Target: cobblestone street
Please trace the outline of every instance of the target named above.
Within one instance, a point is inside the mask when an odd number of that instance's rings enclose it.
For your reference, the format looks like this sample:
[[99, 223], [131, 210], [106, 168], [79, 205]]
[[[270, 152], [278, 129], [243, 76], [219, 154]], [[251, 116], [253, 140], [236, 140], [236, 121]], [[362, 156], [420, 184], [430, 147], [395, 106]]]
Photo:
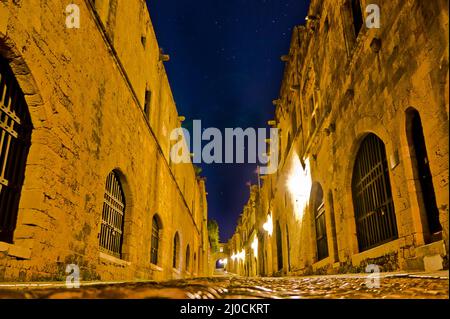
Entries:
[[338, 299], [387, 299], [449, 299], [449, 290], [448, 271], [431, 274], [383, 274], [380, 279], [378, 288], [370, 288], [368, 277], [364, 274], [356, 275], [269, 278], [244, 278], [232, 276], [219, 276], [210, 278], [172, 281], [161, 283], [144, 282], [107, 284], [103, 283], [82, 284], [80, 289], [65, 289], [61, 283], [59, 288], [52, 284], [0, 284], [0, 298], [31, 299], [37, 298], [52, 299], [143, 299], [147, 298], [188, 299], [243, 299], [247, 298], [288, 299], [307, 299], [311, 298]]

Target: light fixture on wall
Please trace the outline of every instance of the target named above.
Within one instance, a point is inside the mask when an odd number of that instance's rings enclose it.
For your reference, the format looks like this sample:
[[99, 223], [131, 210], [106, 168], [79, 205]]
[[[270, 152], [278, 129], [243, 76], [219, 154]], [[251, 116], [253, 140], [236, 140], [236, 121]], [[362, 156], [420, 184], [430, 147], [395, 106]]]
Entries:
[[268, 215], [266, 223], [263, 224], [263, 229], [267, 232], [269, 236], [272, 236], [273, 232], [273, 225], [272, 214], [268, 214]]
[[159, 60], [163, 62], [167, 62], [170, 61], [170, 57], [169, 55], [164, 53], [163, 49], [160, 49], [160, 51]]
[[255, 257], [258, 257], [258, 239], [256, 235], [254, 237], [253, 243], [252, 241], [251, 248], [253, 249], [253, 253]]

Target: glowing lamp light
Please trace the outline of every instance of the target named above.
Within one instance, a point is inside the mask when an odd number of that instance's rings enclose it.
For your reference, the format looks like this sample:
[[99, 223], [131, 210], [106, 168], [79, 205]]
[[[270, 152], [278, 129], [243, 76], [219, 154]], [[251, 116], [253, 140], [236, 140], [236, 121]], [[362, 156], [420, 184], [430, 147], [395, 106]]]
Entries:
[[267, 218], [267, 219], [266, 223], [263, 224], [263, 228], [269, 235], [270, 237], [273, 233], [273, 223], [272, 216], [270, 213]]
[[311, 173], [310, 168], [309, 159], [305, 159], [305, 169], [301, 164], [300, 160], [297, 154], [294, 154], [292, 168], [287, 181], [287, 187], [291, 195], [292, 200], [294, 209], [294, 213], [297, 220], [301, 221], [304, 211], [309, 200], [312, 184]]
[[239, 260], [245, 261], [245, 249], [242, 249], [237, 255]]
[[220, 259], [219, 262], [220, 265], [227, 265], [228, 260], [226, 258], [224, 259]]
[[253, 253], [256, 258], [258, 255], [258, 239], [256, 235], [255, 235], [254, 239], [251, 245], [252, 250], [253, 248]]
[[235, 261], [236, 258], [237, 260], [237, 256], [234, 252], [231, 257], [232, 261]]

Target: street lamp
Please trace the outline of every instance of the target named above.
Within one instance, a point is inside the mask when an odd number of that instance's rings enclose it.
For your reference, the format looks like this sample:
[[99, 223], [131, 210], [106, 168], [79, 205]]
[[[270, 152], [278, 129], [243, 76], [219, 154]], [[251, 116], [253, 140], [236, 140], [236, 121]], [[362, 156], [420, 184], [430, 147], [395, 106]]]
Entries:
[[270, 235], [268, 236], [272, 236], [273, 230], [273, 223], [272, 216], [270, 213], [267, 218], [266, 224], [265, 222], [263, 225], [263, 229]]
[[253, 243], [252, 241], [251, 247], [253, 250], [254, 256], [257, 257], [258, 257], [258, 239], [256, 235], [254, 237]]
[[295, 217], [298, 221], [302, 220], [303, 213], [309, 200], [312, 183], [309, 160], [308, 157], [305, 161], [305, 167], [303, 167], [297, 154], [294, 154], [291, 171], [287, 180], [287, 187], [291, 195], [291, 198], [293, 202], [294, 212]]

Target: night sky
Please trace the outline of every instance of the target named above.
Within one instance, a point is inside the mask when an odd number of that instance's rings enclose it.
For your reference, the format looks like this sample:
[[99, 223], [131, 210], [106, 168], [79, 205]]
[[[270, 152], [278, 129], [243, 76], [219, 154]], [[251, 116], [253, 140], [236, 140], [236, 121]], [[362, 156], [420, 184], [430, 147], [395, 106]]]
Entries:
[[[274, 118], [274, 107], [271, 101], [278, 98], [284, 67], [279, 57], [288, 52], [293, 26], [305, 23], [309, 0], [199, 0], [195, 1], [179, 0], [147, 0], [154, 28], [160, 45], [171, 58], [165, 65], [179, 114], [185, 116], [187, 126], [195, 119], [202, 120], [202, 127], [216, 127], [224, 133], [225, 128], [267, 127], [267, 121]], [[221, 240], [226, 241], [232, 236], [239, 216], [249, 196], [248, 182], [257, 184], [256, 164], [201, 164], [202, 173], [207, 179], [209, 218], [218, 220]]]

